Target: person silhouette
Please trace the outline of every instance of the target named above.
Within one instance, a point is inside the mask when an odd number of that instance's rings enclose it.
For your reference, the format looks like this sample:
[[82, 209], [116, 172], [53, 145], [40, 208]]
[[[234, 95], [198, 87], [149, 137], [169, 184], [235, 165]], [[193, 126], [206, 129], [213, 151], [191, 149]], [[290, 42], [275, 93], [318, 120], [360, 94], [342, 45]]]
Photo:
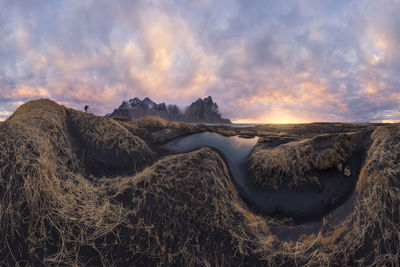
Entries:
[[84, 108], [86, 113], [87, 113], [89, 106], [87, 105], [86, 104]]

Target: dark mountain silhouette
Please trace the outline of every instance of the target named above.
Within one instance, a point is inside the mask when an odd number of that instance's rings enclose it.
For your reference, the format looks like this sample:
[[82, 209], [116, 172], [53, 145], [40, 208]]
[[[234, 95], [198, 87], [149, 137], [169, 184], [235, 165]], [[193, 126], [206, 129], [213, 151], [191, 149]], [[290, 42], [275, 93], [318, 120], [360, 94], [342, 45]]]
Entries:
[[218, 110], [218, 105], [214, 103], [211, 96], [203, 99], [199, 98], [189, 106], [187, 110], [183, 112], [175, 105], [167, 105], [164, 103], [157, 104], [148, 97], [142, 100], [137, 97], [124, 102], [108, 116], [117, 118], [138, 119], [146, 115], [151, 115], [160, 117], [170, 121], [200, 122], [203, 123], [230, 123], [230, 120], [222, 118]]

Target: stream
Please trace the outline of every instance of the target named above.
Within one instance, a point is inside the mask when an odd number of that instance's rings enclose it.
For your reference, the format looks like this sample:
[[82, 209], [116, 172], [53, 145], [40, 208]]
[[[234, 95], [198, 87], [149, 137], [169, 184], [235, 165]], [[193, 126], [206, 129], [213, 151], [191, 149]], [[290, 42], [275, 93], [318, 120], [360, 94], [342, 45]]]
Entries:
[[[286, 186], [282, 186], [277, 190], [266, 188], [258, 188], [249, 182], [247, 170], [247, 162], [251, 151], [259, 139], [258, 137], [250, 138], [243, 138], [236, 136], [227, 137], [216, 133], [206, 132], [202, 132], [182, 137], [180, 137], [167, 143], [163, 147], [168, 150], [175, 153], [185, 153], [206, 146], [215, 149], [222, 154], [229, 168], [232, 175], [233, 181], [239, 193], [248, 206], [261, 214], [280, 218], [285, 217], [289, 217], [294, 219], [296, 223], [307, 221], [314, 221], [319, 219], [330, 211], [337, 207], [350, 197], [353, 191], [356, 179], [361, 166], [361, 153], [356, 153], [347, 164], [351, 166], [352, 176], [348, 178], [334, 168], [326, 171], [313, 170], [309, 175], [318, 176], [323, 186], [323, 190], [318, 192], [310, 186], [305, 186], [300, 190], [290, 189]], [[327, 205], [326, 201], [336, 199], [336, 203]]]

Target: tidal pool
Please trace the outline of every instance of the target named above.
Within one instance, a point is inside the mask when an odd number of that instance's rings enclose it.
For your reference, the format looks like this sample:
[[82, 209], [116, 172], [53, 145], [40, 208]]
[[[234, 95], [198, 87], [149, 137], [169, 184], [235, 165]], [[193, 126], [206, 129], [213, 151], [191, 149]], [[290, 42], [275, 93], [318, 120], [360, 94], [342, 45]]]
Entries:
[[221, 153], [222, 153], [226, 160], [229, 161], [235, 162], [243, 160], [248, 156], [251, 150], [258, 141], [259, 137], [249, 138], [242, 138], [235, 136], [227, 137], [216, 133], [208, 132], [202, 132], [187, 136], [178, 138], [167, 143], [163, 147], [169, 150], [180, 153], [186, 152], [205, 146], [211, 147], [217, 149]]
[[[356, 153], [349, 163], [353, 173], [352, 177], [347, 177], [333, 169], [326, 171], [320, 171], [316, 170], [311, 174], [318, 176], [324, 187], [321, 192], [316, 192], [313, 188], [306, 186], [300, 190], [292, 190], [282, 185], [278, 190], [263, 188], [258, 188], [249, 182], [247, 170], [247, 162], [252, 149], [259, 139], [258, 137], [250, 138], [242, 138], [237, 136], [227, 137], [216, 133], [206, 132], [202, 132], [179, 138], [171, 141], [164, 145], [165, 148], [173, 152], [180, 153], [188, 152], [204, 146], [214, 148], [222, 154], [229, 167], [235, 185], [239, 193], [244, 200], [250, 207], [263, 214], [271, 216], [290, 217], [294, 219], [298, 222], [320, 218], [334, 208], [341, 202], [350, 196], [361, 165], [361, 153]], [[332, 205], [327, 205], [325, 201], [336, 198], [336, 203]]]

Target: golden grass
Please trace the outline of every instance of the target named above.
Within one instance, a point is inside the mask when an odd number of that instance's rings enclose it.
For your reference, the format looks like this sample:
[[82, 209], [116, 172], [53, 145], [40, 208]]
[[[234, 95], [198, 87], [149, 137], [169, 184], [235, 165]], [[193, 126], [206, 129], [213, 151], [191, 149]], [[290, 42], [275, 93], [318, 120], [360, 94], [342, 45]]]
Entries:
[[115, 119], [118, 121], [126, 128], [131, 132], [152, 144], [163, 144], [180, 136], [200, 132], [205, 130], [206, 128], [202, 126], [191, 123], [179, 122], [170, 122], [164, 119], [154, 116], [146, 116], [142, 118], [137, 120], [125, 120]]
[[[45, 99], [29, 103], [19, 108], [10, 119], [0, 125], [0, 264], [12, 266], [25, 265], [55, 265], [82, 266], [87, 265], [120, 266], [159, 266], [164, 265], [183, 266], [237, 266], [242, 265], [259, 266], [398, 266], [400, 225], [399, 218], [400, 194], [399, 190], [400, 164], [400, 125], [379, 127], [372, 135], [372, 143], [358, 183], [356, 200], [353, 212], [336, 226], [326, 222], [319, 233], [302, 237], [295, 241], [281, 241], [268, 230], [273, 220], [259, 216], [246, 209], [241, 203], [230, 179], [226, 165], [219, 155], [210, 149], [204, 148], [187, 154], [168, 156], [155, 162], [154, 155], [142, 139], [132, 134], [135, 123], [101, 118], [67, 109]], [[92, 146], [96, 146], [97, 152], [91, 155], [91, 162], [111, 168], [113, 164], [101, 161], [103, 156], [108, 154], [124, 160], [126, 156], [138, 164], [145, 164], [144, 170], [97, 178], [89, 177], [85, 157]], [[344, 156], [339, 148], [348, 147], [345, 143], [354, 139], [350, 136], [343, 136], [332, 143], [341, 145], [334, 150], [339, 156]], [[149, 122], [156, 131], [168, 129], [162, 122]], [[128, 144], [119, 139], [118, 135], [133, 140]], [[311, 143], [314, 151], [327, 149]], [[141, 155], [148, 155], [147, 161], [141, 162]], [[318, 142], [318, 138], [304, 141]], [[90, 130], [84, 128], [90, 124]]]
[[[79, 252], [82, 248], [93, 249], [94, 241], [101, 237], [112, 235], [114, 228], [122, 222], [120, 206], [110, 204], [109, 199], [103, 197], [107, 194], [84, 177], [86, 172], [82, 157], [89, 154], [91, 148], [77, 142], [71, 132], [69, 115], [78, 116], [77, 122], [90, 115], [66, 109], [49, 100], [40, 100], [23, 105], [1, 126], [0, 137], [0, 175], [1, 211], [0, 258], [6, 263], [27, 262], [44, 264], [59, 262], [69, 265], [80, 265]], [[134, 159], [137, 152], [151, 158], [152, 153], [139, 138], [131, 136], [132, 144], [123, 145], [122, 138], [129, 138], [130, 133], [121, 127], [115, 127], [111, 120], [104, 119], [103, 124], [89, 126], [93, 127], [79, 137], [88, 138], [98, 146], [99, 159], [93, 156], [94, 161], [101, 161], [102, 153], [108, 153], [117, 147], [111, 155], [122, 160], [127, 155]], [[99, 134], [103, 127], [114, 133], [112, 137]], [[144, 164], [141, 156], [137, 165]]]
[[[353, 212], [348, 218], [325, 233], [313, 240], [313, 249], [304, 253], [307, 265], [312, 265], [313, 259], [317, 259], [316, 265], [322, 264], [322, 259], [326, 259], [329, 264], [341, 266], [349, 265], [356, 266], [398, 266], [400, 255], [399, 251], [400, 231], [399, 217], [400, 193], [399, 187], [400, 167], [399, 159], [400, 155], [400, 126], [379, 127], [372, 135], [373, 143], [369, 149], [367, 159], [357, 184], [357, 198]], [[306, 243], [302, 243], [300, 247], [303, 251]], [[312, 253], [314, 258], [309, 258]]]
[[92, 168], [101, 169], [107, 169], [120, 170], [125, 168], [137, 171], [141, 169], [154, 159], [155, 155], [144, 141], [140, 138], [132, 133], [115, 120], [84, 113], [69, 109], [67, 119], [70, 134], [76, 139], [79, 145], [85, 147], [84, 156], [86, 161], [90, 164]]
[[249, 171], [253, 183], [259, 186], [275, 188], [279, 187], [282, 183], [287, 182], [290, 188], [298, 188], [307, 183], [312, 184], [316, 183], [314, 178], [305, 174], [313, 169], [324, 170], [334, 167], [341, 162], [347, 161], [355, 150], [362, 136], [362, 132], [351, 132], [353, 133], [329, 134], [325, 134], [290, 142], [271, 148], [264, 148], [261, 143], [255, 147], [252, 152], [249, 161]]
[[[206, 148], [186, 155], [169, 157], [137, 174], [117, 177], [88, 178], [84, 157], [89, 157], [100, 166], [106, 165], [111, 168], [112, 164], [103, 161], [104, 154], [122, 161], [127, 157], [138, 164], [148, 155], [148, 163], [152, 163], [151, 152], [145, 143], [116, 121], [67, 109], [45, 99], [25, 104], [1, 127], [0, 160], [0, 216], [0, 263], [8, 265], [23, 265], [28, 262], [37, 265], [124, 265], [161, 265], [165, 264], [184, 265], [215, 265], [238, 264], [246, 258], [255, 258], [254, 254], [247, 253], [253, 246], [254, 234], [243, 221], [232, 202], [237, 200], [229, 179], [227, 167], [218, 154]], [[127, 143], [122, 138], [126, 138], [131, 142]]]
[[267, 234], [269, 229], [252, 226], [252, 222], [246, 223], [240, 207], [237, 203], [237, 194], [228, 188], [232, 186], [228, 173], [227, 167], [218, 154], [207, 148], [203, 148], [197, 151], [182, 155], [172, 156], [159, 161], [150, 168], [133, 177], [122, 178], [120, 183], [115, 183], [113, 199], [123, 202], [128, 211], [127, 215], [135, 234], [132, 242], [139, 245], [140, 249], [155, 259], [147, 258], [146, 263], [152, 265], [208, 265], [237, 265], [246, 260], [255, 261], [256, 255], [248, 253], [255, 248], [254, 240], [257, 235], [261, 236]]

